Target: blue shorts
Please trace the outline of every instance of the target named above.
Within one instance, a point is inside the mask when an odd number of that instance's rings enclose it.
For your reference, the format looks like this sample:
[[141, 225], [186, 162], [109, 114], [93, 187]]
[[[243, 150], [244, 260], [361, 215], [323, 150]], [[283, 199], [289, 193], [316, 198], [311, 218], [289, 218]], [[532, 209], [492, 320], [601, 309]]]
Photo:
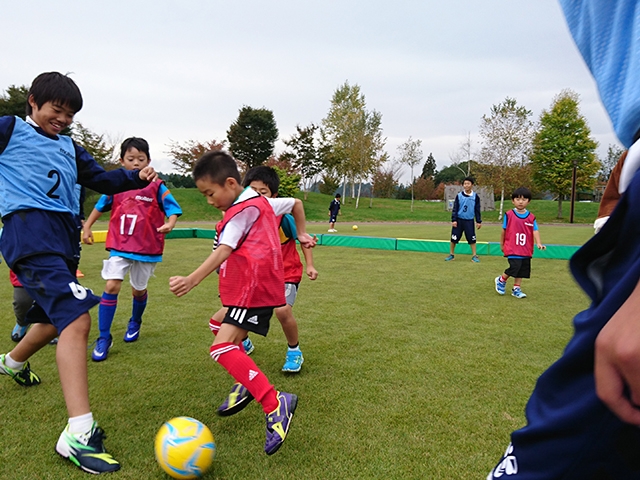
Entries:
[[94, 295], [92, 291], [83, 287], [77, 283], [76, 272], [77, 265], [75, 262], [67, 261], [61, 256], [52, 254], [43, 254], [25, 257], [14, 264], [13, 269], [25, 289], [34, 300], [35, 304], [27, 313], [25, 321], [29, 323], [49, 323], [54, 325], [59, 333], [68, 325], [100, 302], [100, 298]]
[[334, 214], [330, 215], [330, 219], [329, 222], [332, 223], [336, 223], [337, 219], [337, 215], [332, 215]]
[[462, 233], [464, 233], [466, 239], [469, 244], [476, 244], [475, 225], [473, 219], [457, 219], [457, 227], [452, 227], [451, 242], [457, 244], [462, 237]]

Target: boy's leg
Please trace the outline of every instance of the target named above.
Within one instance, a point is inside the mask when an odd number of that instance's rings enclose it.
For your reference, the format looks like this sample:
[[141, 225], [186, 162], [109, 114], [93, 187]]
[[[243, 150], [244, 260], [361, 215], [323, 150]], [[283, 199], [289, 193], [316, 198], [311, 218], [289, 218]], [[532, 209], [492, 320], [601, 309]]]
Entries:
[[0, 356], [0, 374], [5, 374], [10, 376], [19, 384], [23, 386], [34, 386], [40, 384], [40, 379], [35, 373], [30, 370], [29, 359], [32, 355], [48, 344], [51, 340], [57, 336], [57, 330], [52, 324], [42, 324], [38, 323], [33, 325], [22, 339], [11, 352]]
[[26, 314], [33, 304], [33, 300], [23, 287], [18, 287], [14, 286], [13, 291], [13, 309], [16, 320], [16, 324], [12, 332], [12, 340], [16, 342], [20, 341], [25, 335], [30, 325], [25, 321]]
[[275, 453], [283, 443], [287, 435], [293, 415], [297, 406], [297, 396], [283, 392], [277, 392], [268, 379], [248, 355], [241, 352], [238, 346], [245, 334], [245, 330], [233, 324], [223, 323], [215, 339], [210, 351], [212, 358], [222, 365], [235, 379], [238, 383], [242, 384], [261, 405], [266, 416], [267, 428], [266, 434], [265, 451], [268, 455]]
[[276, 316], [280, 322], [287, 341], [288, 347], [286, 359], [282, 369], [285, 372], [296, 373], [300, 371], [304, 360], [299, 344], [298, 328], [297, 323], [293, 314], [291, 305], [286, 305], [275, 310]]
[[111, 328], [115, 314], [117, 310], [118, 296], [121, 289], [122, 280], [115, 278], [106, 280], [105, 290], [102, 295], [98, 309], [98, 316], [99, 336], [96, 341], [91, 357], [94, 362], [106, 360], [113, 343], [111, 332]]
[[130, 281], [132, 288], [133, 299], [132, 308], [132, 315], [129, 321], [127, 331], [124, 336], [124, 342], [133, 342], [138, 340], [142, 321], [142, 316], [146, 308], [148, 297], [147, 290], [148, 282], [155, 270], [156, 263], [152, 262], [146, 262], [134, 261], [131, 266], [130, 275]]
[[60, 333], [58, 347], [56, 351], [56, 357], [63, 394], [66, 402], [69, 417], [74, 417], [86, 414], [90, 412], [89, 404], [86, 350], [91, 323], [89, 314], [85, 313], [72, 322]]

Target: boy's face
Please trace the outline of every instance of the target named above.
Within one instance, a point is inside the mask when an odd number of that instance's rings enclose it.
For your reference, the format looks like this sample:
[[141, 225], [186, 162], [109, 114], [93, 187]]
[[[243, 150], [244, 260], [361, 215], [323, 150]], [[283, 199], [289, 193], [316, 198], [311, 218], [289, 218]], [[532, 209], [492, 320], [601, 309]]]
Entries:
[[525, 210], [529, 203], [529, 199], [521, 196], [513, 199], [512, 200], [513, 205], [514, 205], [517, 210], [521, 211]]
[[259, 180], [255, 180], [251, 182], [249, 186], [255, 191], [261, 195], [270, 198], [274, 197], [269, 187], [263, 182]]
[[467, 180], [463, 182], [463, 187], [464, 191], [468, 193], [472, 190], [473, 184], [473, 183]]
[[47, 135], [54, 136], [59, 134], [73, 123], [73, 119], [76, 112], [72, 111], [68, 106], [49, 101], [44, 104], [39, 108], [31, 95], [28, 100], [32, 109], [31, 118]]
[[146, 153], [139, 151], [136, 147], [131, 147], [125, 152], [124, 158], [120, 158], [120, 163], [128, 170], [142, 169], [149, 165], [150, 161]]
[[209, 177], [204, 177], [196, 180], [196, 185], [199, 190], [207, 199], [207, 203], [222, 211], [226, 211], [234, 202], [238, 195], [238, 189], [242, 190], [235, 178], [228, 177], [223, 186], [213, 182]]

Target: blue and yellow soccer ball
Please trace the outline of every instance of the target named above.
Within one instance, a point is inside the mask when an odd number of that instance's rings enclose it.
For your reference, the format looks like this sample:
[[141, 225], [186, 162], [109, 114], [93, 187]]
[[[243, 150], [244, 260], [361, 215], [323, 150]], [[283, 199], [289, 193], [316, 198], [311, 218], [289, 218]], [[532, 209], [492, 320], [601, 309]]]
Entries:
[[162, 425], [155, 437], [155, 454], [157, 462], [167, 474], [176, 479], [193, 479], [201, 477], [210, 467], [215, 455], [216, 447], [213, 435], [207, 426], [195, 419], [188, 417], [175, 417]]

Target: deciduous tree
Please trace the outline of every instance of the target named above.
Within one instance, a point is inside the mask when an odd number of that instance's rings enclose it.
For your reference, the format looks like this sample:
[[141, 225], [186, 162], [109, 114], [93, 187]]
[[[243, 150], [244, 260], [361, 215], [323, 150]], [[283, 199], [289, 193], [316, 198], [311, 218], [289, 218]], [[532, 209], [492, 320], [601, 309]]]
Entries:
[[558, 196], [558, 218], [562, 218], [562, 198], [572, 192], [572, 177], [574, 165], [576, 169], [576, 181], [577, 189], [593, 188], [600, 165], [596, 158], [595, 151], [598, 145], [596, 141], [591, 138], [589, 128], [585, 118], [579, 113], [579, 96], [568, 88], [555, 97], [550, 109], [542, 112], [540, 118], [540, 128], [535, 136], [531, 158], [534, 170], [533, 179], [540, 189], [550, 191]]
[[306, 200], [308, 196], [308, 192], [316, 181], [323, 168], [323, 164], [320, 155], [317, 135], [318, 127], [312, 123], [306, 127], [301, 127], [296, 124], [296, 133], [291, 136], [288, 140], [283, 140], [288, 149], [282, 156], [289, 158], [292, 164], [298, 171], [300, 175], [304, 193], [304, 199]]
[[[345, 180], [343, 187], [343, 198], [345, 192], [347, 180], [351, 181], [353, 187], [357, 179], [360, 186], [356, 203], [356, 209], [358, 205], [362, 181], [373, 175], [382, 160], [382, 150], [386, 141], [382, 136], [381, 120], [383, 116], [375, 110], [371, 112], [367, 111], [365, 98], [358, 85], [351, 86], [347, 81], [335, 91], [331, 101], [331, 107], [326, 117], [322, 121], [321, 135], [325, 154], [325, 161], [330, 161], [335, 172]], [[352, 187], [352, 196], [355, 189]]]
[[397, 148], [398, 154], [398, 161], [403, 164], [409, 166], [411, 174], [411, 212], [413, 212], [414, 194], [414, 168], [422, 162], [424, 156], [421, 147], [422, 141], [419, 139], [413, 140], [410, 136], [407, 141], [402, 144]]
[[527, 164], [534, 130], [534, 124], [530, 119], [532, 112], [523, 106], [518, 105], [515, 99], [507, 97], [503, 102], [492, 106], [491, 110], [489, 115], [483, 115], [480, 127], [480, 134], [482, 138], [482, 146], [478, 162], [494, 166], [492, 182], [495, 188], [500, 190], [500, 203], [499, 220], [503, 217], [504, 199], [510, 167], [521, 167]]
[[194, 163], [205, 153], [209, 151], [218, 151], [224, 149], [224, 142], [219, 142], [215, 140], [207, 141], [203, 143], [192, 140], [188, 140], [183, 143], [173, 141], [168, 145], [169, 149], [166, 153], [170, 156], [171, 163], [180, 174], [192, 174]]

